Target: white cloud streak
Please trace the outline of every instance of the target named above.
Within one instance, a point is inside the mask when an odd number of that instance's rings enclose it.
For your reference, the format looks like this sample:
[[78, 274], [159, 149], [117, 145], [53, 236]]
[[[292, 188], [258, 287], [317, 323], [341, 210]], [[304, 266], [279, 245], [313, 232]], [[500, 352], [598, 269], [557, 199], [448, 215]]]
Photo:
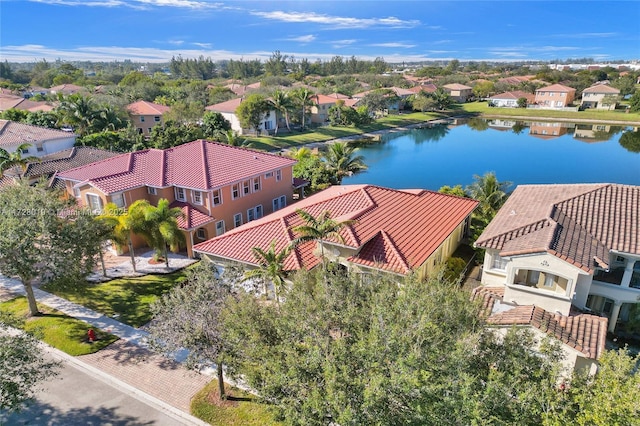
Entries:
[[396, 48], [412, 48], [416, 46], [417, 45], [397, 42], [386, 42], [388, 43], [383, 43], [369, 44], [369, 46], [375, 47]]
[[205, 9], [219, 9], [223, 7], [223, 3], [213, 3], [205, 1], [195, 0], [105, 0], [99, 0], [95, 1], [83, 0], [29, 0], [29, 1], [43, 4], [78, 7], [126, 7], [134, 9], [146, 9], [154, 7], [167, 7], [202, 10]]
[[312, 42], [316, 40], [316, 36], [314, 35], [302, 35], [302, 36], [287, 38], [282, 39], [280, 40], [286, 41], [290, 41], [304, 43], [308, 43]]
[[297, 12], [275, 11], [250, 11], [252, 15], [261, 17], [265, 19], [273, 20], [290, 23], [313, 23], [335, 28], [365, 28], [376, 27], [399, 28], [413, 28], [420, 24], [420, 20], [403, 20], [395, 17], [379, 18], [360, 18], [333, 16], [311, 12], [307, 13]]

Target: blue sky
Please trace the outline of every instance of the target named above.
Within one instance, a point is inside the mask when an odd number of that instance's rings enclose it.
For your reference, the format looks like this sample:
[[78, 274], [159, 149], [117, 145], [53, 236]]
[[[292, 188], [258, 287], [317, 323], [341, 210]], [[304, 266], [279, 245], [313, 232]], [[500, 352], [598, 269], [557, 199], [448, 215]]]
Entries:
[[208, 0], [0, 0], [0, 60], [20, 62], [48, 59], [105, 61], [131, 59], [135, 61], [164, 62], [173, 56], [196, 57], [201, 55], [215, 59], [267, 59], [274, 50], [300, 58], [328, 60], [335, 55], [371, 59], [381, 56], [388, 62], [452, 59], [467, 60], [544, 60], [591, 57], [597, 60], [640, 59], [640, 1], [508, 1], [393, 1], [237, 1], [219, 2]]

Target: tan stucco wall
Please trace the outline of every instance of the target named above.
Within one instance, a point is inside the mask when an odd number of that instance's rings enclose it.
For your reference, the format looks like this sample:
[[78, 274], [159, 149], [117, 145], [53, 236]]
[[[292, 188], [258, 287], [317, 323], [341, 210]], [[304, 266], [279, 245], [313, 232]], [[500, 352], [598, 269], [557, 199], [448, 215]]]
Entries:
[[[155, 115], [145, 115], [131, 114], [131, 119], [134, 126], [137, 130], [142, 130], [141, 134], [147, 137], [152, 133], [148, 130], [157, 125], [163, 125], [164, 123], [163, 117], [161, 114]], [[159, 117], [159, 121], [155, 121], [155, 117]]]

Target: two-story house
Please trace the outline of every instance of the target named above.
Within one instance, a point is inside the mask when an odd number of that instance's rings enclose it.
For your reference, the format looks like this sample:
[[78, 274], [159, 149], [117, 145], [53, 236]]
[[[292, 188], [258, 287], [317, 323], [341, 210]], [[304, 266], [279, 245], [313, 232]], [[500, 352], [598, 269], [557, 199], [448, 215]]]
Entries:
[[[253, 133], [255, 129], [247, 128], [243, 128], [237, 115], [236, 111], [242, 102], [244, 98], [237, 98], [205, 107], [206, 111], [212, 111], [220, 113], [231, 125], [231, 129], [240, 135]], [[277, 119], [279, 120], [278, 115], [275, 109], [269, 109], [262, 118], [257, 131], [265, 131], [268, 133], [275, 131]], [[284, 126], [284, 118], [281, 119], [280, 125]]]
[[9, 153], [13, 153], [23, 144], [30, 145], [20, 150], [22, 157], [27, 157], [31, 156], [40, 157], [58, 152], [64, 150], [72, 148], [76, 141], [76, 133], [70, 132], [31, 125], [0, 119], [0, 147]]
[[142, 134], [146, 137], [150, 136], [153, 127], [157, 125], [163, 125], [163, 115], [170, 111], [171, 107], [141, 100], [128, 105], [126, 108], [129, 114], [134, 127], [137, 129], [138, 133]]
[[552, 109], [557, 108], [565, 108], [572, 104], [575, 98], [576, 89], [560, 84], [554, 84], [536, 90], [535, 95], [535, 104], [540, 108]]
[[344, 99], [336, 96], [332, 96], [317, 94], [312, 96], [311, 100], [313, 103], [310, 109], [310, 119], [312, 123], [318, 123], [322, 124], [329, 121], [329, 116], [328, 112], [331, 107], [335, 106], [340, 99]]
[[499, 314], [499, 324], [517, 324], [525, 316], [532, 322], [535, 314], [546, 321], [537, 325], [553, 333], [557, 331], [582, 349], [582, 358], [595, 359], [601, 352], [608, 325], [608, 332], [628, 333], [627, 324], [636, 321], [640, 314], [640, 187], [615, 184], [565, 184], [561, 185], [519, 185], [476, 242], [476, 246], [486, 250], [481, 281], [486, 291], [500, 295], [500, 303], [489, 318]]
[[462, 84], [454, 83], [452, 84], [448, 84], [443, 86], [443, 88], [450, 96], [455, 102], [462, 103], [466, 102], [473, 97], [473, 88]]
[[327, 210], [334, 221], [355, 221], [341, 230], [342, 242], [332, 238], [318, 243], [312, 241], [297, 246], [285, 260], [284, 265], [285, 270], [311, 269], [320, 264], [321, 250], [326, 257], [357, 271], [377, 270], [397, 274], [417, 273], [423, 276], [431, 273], [451, 256], [468, 232], [470, 215], [479, 203], [475, 200], [424, 190], [398, 190], [370, 185], [347, 185], [331, 187], [258, 220], [244, 225], [225, 234], [195, 246], [195, 251], [217, 263], [239, 262], [250, 268], [258, 266], [251, 248], [259, 247], [266, 251], [274, 240], [278, 251], [290, 245], [297, 236], [292, 229], [304, 223], [295, 210], [301, 209], [316, 217]]
[[[185, 235], [187, 254], [191, 257], [193, 245], [207, 240], [282, 208], [292, 202], [294, 189], [292, 171], [295, 161], [283, 156], [241, 148], [204, 140], [199, 140], [164, 150], [150, 149], [124, 154], [60, 173], [56, 177], [65, 182], [67, 193], [76, 198], [79, 204], [100, 212], [109, 201], [124, 208], [143, 198], [155, 206], [160, 198], [168, 199], [173, 207], [181, 208], [184, 215], [178, 222]], [[143, 241], [137, 240], [135, 246], [143, 246]]]
[[609, 110], [615, 110], [620, 93], [619, 89], [612, 87], [607, 84], [597, 84], [588, 88], [584, 89], [582, 93], [581, 108], [585, 109], [590, 108]]

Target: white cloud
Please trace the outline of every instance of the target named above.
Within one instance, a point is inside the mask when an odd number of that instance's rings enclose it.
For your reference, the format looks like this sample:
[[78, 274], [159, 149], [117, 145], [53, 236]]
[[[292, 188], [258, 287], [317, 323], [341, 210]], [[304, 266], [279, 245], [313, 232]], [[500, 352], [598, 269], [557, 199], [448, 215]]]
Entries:
[[344, 39], [342, 40], [336, 40], [331, 42], [333, 48], [343, 48], [351, 45], [357, 42], [359, 40], [353, 39]]
[[312, 42], [316, 40], [316, 36], [312, 35], [305, 35], [301, 36], [288, 38], [281, 39], [284, 41], [291, 41], [303, 43], [308, 43]]
[[612, 32], [605, 32], [601, 33], [592, 32], [582, 33], [560, 34], [554, 34], [549, 37], [562, 38], [573, 38], [577, 39], [588, 38], [608, 38], [613, 37], [618, 35], [618, 33]]
[[203, 48], [211, 48], [212, 46], [212, 44], [210, 43], [203, 43], [197, 42], [193, 42], [190, 44]]
[[127, 7], [135, 9], [145, 9], [151, 7], [168, 7], [192, 9], [218, 9], [224, 7], [223, 3], [214, 3], [198, 0], [108, 0], [99, 0], [95, 1], [85, 0], [28, 0], [34, 2], [53, 5], [84, 7]]
[[369, 44], [369, 46], [377, 47], [398, 48], [411, 48], [416, 46], [417, 45], [397, 42], [389, 42], [387, 43], [383, 43]]
[[250, 11], [252, 15], [261, 17], [267, 19], [291, 23], [313, 23], [335, 28], [361, 28], [378, 27], [401, 28], [411, 28], [420, 24], [420, 20], [403, 20], [395, 17], [379, 18], [364, 18], [342, 17], [316, 13], [312, 12], [307, 13], [278, 11]]
[[183, 44], [184, 44], [184, 40], [168, 40], [166, 43], [173, 45], [179, 46]]

